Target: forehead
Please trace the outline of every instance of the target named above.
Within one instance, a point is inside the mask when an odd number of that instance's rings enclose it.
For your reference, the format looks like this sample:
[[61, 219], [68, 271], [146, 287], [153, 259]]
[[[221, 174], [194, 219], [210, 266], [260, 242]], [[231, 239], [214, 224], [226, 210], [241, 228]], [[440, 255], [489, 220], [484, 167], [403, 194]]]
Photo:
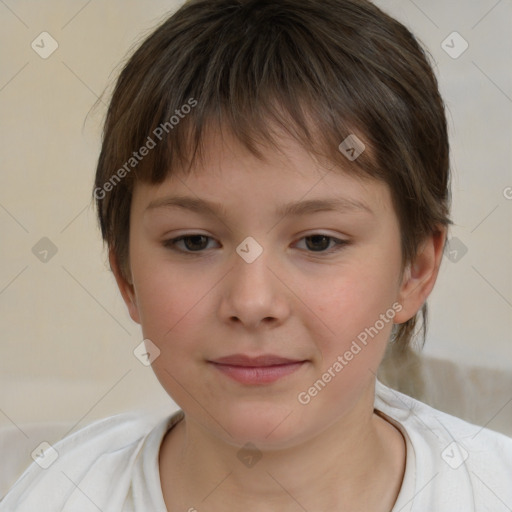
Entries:
[[[239, 142], [239, 138], [226, 131], [206, 130], [201, 143], [200, 157], [195, 159], [189, 170], [183, 168], [170, 172], [164, 182], [157, 185], [137, 182], [134, 192], [134, 202], [142, 203], [145, 209], [172, 203], [186, 204], [190, 209], [204, 213], [213, 213], [211, 206], [219, 213], [226, 212], [227, 205], [236, 203], [237, 198], [246, 204], [255, 203], [261, 207], [272, 206], [280, 216], [292, 213], [305, 213], [330, 209], [354, 210], [359, 209], [375, 213], [389, 209], [391, 202], [390, 190], [386, 183], [364, 175], [353, 166], [343, 166], [312, 154], [298, 142], [282, 131], [275, 137], [276, 147], [262, 144], [258, 146], [261, 158], [253, 154]], [[331, 203], [332, 208], [324, 208], [319, 202]], [[183, 201], [175, 201], [179, 196]]]

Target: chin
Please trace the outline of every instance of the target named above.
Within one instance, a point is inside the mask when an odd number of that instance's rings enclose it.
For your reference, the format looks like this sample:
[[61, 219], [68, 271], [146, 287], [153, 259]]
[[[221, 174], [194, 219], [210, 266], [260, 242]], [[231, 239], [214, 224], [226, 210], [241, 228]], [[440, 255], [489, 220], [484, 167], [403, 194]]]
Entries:
[[296, 444], [305, 434], [305, 422], [287, 406], [277, 406], [273, 407], [267, 403], [263, 404], [246, 403], [229, 411], [224, 410], [222, 416], [216, 418], [225, 429], [220, 431], [223, 438], [230, 444], [242, 447], [249, 442], [262, 450], [283, 449]]

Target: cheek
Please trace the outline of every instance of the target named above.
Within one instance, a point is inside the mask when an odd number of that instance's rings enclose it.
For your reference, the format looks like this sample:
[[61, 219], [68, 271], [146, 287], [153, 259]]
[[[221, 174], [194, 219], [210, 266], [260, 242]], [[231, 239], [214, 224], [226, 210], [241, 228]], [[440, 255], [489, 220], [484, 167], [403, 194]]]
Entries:
[[218, 279], [204, 271], [196, 265], [192, 271], [165, 261], [160, 261], [154, 257], [146, 257], [142, 254], [134, 257], [132, 261], [133, 275], [143, 333], [144, 337], [151, 339], [163, 352], [175, 340], [186, 339], [189, 348], [196, 338], [195, 333], [200, 331], [210, 313], [205, 309], [209, 306], [208, 295], [214, 292]]
[[355, 374], [363, 368], [377, 369], [389, 338], [393, 324], [393, 319], [396, 313], [392, 306], [395, 302], [398, 289], [396, 283], [398, 268], [384, 268], [378, 260], [365, 259], [364, 264], [355, 264], [348, 268], [339, 272], [334, 279], [326, 280], [325, 284], [308, 288], [306, 284], [303, 289], [308, 289], [308, 301], [316, 315], [310, 315], [312, 322], [308, 329], [317, 331], [318, 348], [322, 356], [322, 369], [325, 370], [331, 367], [339, 355], [346, 355], [347, 365], [345, 374]]
[[190, 401], [190, 395], [199, 396], [205, 393], [201, 386], [201, 376], [198, 372], [200, 367], [197, 363], [202, 362], [208, 342], [205, 324], [210, 313], [206, 310], [208, 306], [208, 294], [214, 288], [214, 282], [194, 273], [186, 274], [178, 272], [169, 265], [155, 265], [153, 260], [152, 264], [140, 265], [134, 273], [134, 280], [138, 285], [136, 289], [143, 335], [144, 339], [149, 339], [160, 349], [160, 354], [151, 364], [156, 377], [174, 401], [182, 407]]
[[315, 307], [319, 317], [323, 320], [327, 330], [336, 331], [343, 327], [354, 334], [351, 328], [360, 330], [379, 319], [380, 314], [385, 313], [392, 305], [397, 295], [398, 289], [395, 277], [395, 272], [382, 272], [378, 265], [373, 266], [366, 260], [364, 264], [353, 265], [350, 269], [344, 270], [326, 280], [325, 284], [312, 287], [305, 284], [304, 289], [308, 289], [307, 298]]

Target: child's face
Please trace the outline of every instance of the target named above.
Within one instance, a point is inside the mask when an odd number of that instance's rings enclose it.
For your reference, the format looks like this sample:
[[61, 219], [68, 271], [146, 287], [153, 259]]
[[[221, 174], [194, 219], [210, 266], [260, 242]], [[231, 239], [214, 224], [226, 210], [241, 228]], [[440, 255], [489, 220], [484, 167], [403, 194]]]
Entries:
[[[267, 150], [268, 164], [258, 160], [229, 139], [230, 147], [223, 146], [221, 140], [210, 138], [205, 168], [196, 168], [188, 177], [167, 179], [162, 185], [137, 184], [132, 202], [130, 236], [130, 259], [133, 287], [126, 282], [122, 287], [133, 319], [142, 325], [143, 335], [159, 347], [160, 354], [152, 366], [163, 387], [193, 422], [229, 443], [241, 445], [250, 440], [258, 446], [288, 446], [312, 436], [339, 420], [350, 421], [372, 413], [374, 376], [381, 361], [393, 323], [407, 320], [396, 303], [402, 301], [400, 233], [388, 186], [378, 181], [361, 181], [335, 170], [322, 169], [298, 144], [286, 138], [286, 157]], [[242, 383], [231, 378], [210, 361], [234, 354], [258, 355], [271, 354], [305, 362], [297, 370], [270, 383]], [[347, 202], [341, 210], [283, 216], [275, 212], [288, 203], [336, 199]], [[179, 195], [216, 203], [225, 211], [214, 216], [164, 204], [167, 198]], [[236, 250], [247, 237], [252, 237], [263, 250], [253, 262], [246, 262]], [[185, 235], [203, 235], [209, 237], [186, 239], [166, 248], [166, 241]], [[318, 393], [308, 391], [331, 367], [331, 372]], [[253, 256], [256, 247], [243, 243], [240, 254]], [[336, 239], [347, 241], [346, 245], [336, 246]], [[343, 355], [352, 348], [352, 358]], [[360, 352], [352, 343], [356, 339]]]

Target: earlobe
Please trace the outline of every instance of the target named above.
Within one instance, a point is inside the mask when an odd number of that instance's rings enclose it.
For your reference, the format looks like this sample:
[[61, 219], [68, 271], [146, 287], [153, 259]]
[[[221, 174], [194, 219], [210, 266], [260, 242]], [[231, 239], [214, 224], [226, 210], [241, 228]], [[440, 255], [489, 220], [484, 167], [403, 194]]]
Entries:
[[135, 322], [140, 324], [140, 318], [134, 284], [126, 279], [121, 271], [118, 260], [112, 247], [109, 251], [109, 260], [111, 268], [124, 301], [128, 309], [130, 316]]
[[395, 316], [395, 323], [404, 323], [415, 315], [421, 308], [427, 299], [431, 292], [437, 279], [442, 258], [446, 236], [446, 228], [442, 227], [437, 230], [426, 238], [420, 246], [413, 261], [408, 264], [404, 271], [398, 300], [402, 306], [402, 310]]

